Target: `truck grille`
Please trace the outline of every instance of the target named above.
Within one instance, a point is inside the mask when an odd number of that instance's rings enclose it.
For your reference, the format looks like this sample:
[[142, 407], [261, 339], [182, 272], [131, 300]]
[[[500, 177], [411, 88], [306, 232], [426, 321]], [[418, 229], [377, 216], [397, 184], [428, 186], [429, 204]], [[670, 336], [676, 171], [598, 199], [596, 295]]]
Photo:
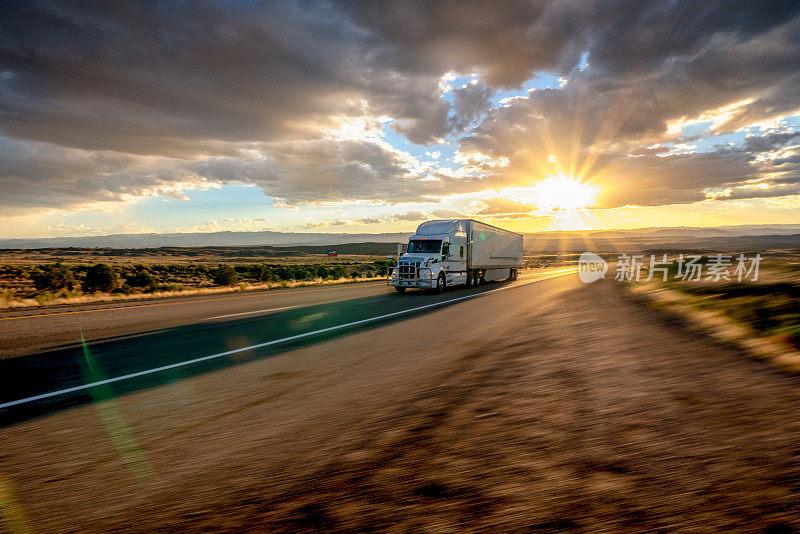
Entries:
[[401, 263], [399, 266], [399, 278], [408, 280], [409, 279], [416, 279], [417, 277], [416, 266], [413, 264], [407, 264]]

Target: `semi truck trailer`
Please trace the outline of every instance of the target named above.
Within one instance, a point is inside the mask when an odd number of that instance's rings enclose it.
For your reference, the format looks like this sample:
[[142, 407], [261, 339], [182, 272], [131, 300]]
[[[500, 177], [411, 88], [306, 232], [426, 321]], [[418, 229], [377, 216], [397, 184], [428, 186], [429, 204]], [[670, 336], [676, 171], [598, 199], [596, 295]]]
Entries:
[[472, 219], [428, 220], [421, 224], [409, 239], [406, 252], [399, 257], [397, 267], [390, 269], [387, 284], [403, 294], [408, 288], [426, 288], [442, 292], [448, 287], [461, 285], [476, 286], [488, 281], [508, 279], [515, 280], [518, 275], [518, 269], [523, 266], [523, 235]]

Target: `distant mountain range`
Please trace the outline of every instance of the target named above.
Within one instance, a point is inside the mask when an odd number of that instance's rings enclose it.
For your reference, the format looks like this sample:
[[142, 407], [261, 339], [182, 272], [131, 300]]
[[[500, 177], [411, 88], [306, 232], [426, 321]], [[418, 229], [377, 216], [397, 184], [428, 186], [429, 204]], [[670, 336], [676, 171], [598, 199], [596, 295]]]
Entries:
[[[7, 239], [0, 239], [0, 249], [75, 248], [140, 248], [163, 247], [231, 246], [321, 246], [368, 242], [379, 243], [392, 243], [405, 242], [412, 232], [384, 233], [297, 233], [270, 231], [246, 232], [228, 232], [207, 233], [178, 233], [120, 234], [99, 236]], [[782, 225], [750, 225], [711, 227], [658, 227], [618, 230], [553, 231], [525, 234], [526, 249], [547, 250], [562, 250], [565, 244], [580, 246], [601, 242], [605, 246], [625, 244], [639, 248], [651, 245], [682, 245], [689, 241], [702, 241], [705, 246], [714, 243], [714, 238], [734, 238], [748, 236], [786, 236], [775, 243], [794, 243], [792, 235], [800, 234], [800, 224]]]
[[331, 245], [362, 242], [396, 243], [406, 241], [411, 233], [348, 234], [344, 233], [293, 233], [272, 231], [240, 232], [227, 231], [208, 233], [178, 233], [118, 234], [102, 236], [7, 239], [0, 239], [0, 249], [69, 248], [137, 248], [215, 246], [312, 245]]

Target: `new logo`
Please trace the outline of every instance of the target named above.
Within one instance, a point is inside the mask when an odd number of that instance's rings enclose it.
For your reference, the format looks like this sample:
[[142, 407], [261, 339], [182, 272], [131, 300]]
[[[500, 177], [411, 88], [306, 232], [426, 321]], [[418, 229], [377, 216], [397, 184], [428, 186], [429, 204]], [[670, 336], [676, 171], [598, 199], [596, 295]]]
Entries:
[[604, 277], [608, 269], [608, 265], [606, 261], [595, 253], [589, 252], [583, 252], [579, 258], [578, 265], [578, 272], [580, 280], [584, 283], [588, 284], [598, 280]]

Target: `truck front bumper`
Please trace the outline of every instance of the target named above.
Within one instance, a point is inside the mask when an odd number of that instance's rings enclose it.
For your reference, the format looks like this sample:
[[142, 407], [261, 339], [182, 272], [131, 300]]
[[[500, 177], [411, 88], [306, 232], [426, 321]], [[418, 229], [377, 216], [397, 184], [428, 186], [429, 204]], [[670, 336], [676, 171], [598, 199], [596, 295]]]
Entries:
[[386, 281], [388, 286], [398, 287], [417, 288], [431, 288], [436, 286], [436, 280], [426, 279], [390, 279]]

